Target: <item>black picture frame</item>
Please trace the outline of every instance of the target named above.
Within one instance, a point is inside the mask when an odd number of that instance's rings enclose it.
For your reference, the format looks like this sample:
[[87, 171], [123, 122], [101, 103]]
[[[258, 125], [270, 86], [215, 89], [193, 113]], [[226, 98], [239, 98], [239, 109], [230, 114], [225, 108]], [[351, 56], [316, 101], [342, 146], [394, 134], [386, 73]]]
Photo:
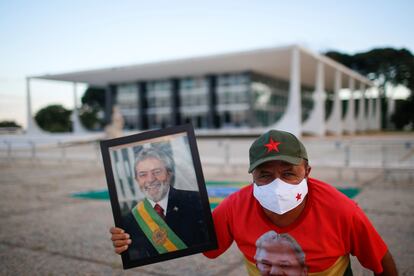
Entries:
[[[132, 243], [127, 251], [121, 254], [124, 269], [155, 263], [203, 252], [217, 248], [217, 241], [205, 183], [193, 128], [191, 124], [177, 126], [144, 132], [132, 135], [101, 141], [100, 145], [113, 215], [116, 226], [137, 234], [135, 236], [131, 234]], [[131, 222], [131, 209], [145, 198], [135, 178], [135, 160], [132, 166], [132, 157], [136, 157], [139, 152], [149, 148], [156, 148], [165, 152], [172, 158], [174, 166], [174, 183], [169, 183], [175, 188], [170, 188], [168, 207], [172, 204], [172, 190], [185, 194], [170, 213], [168, 209], [165, 222], [172, 229], [176, 223], [177, 236], [188, 243], [186, 248], [161, 253], [155, 252], [149, 248], [139, 252], [142, 240], [142, 246], [154, 245], [154, 233], [151, 243], [147, 237], [140, 235], [144, 232], [140, 226], [137, 219], [136, 223]], [[187, 233], [183, 227], [189, 228], [193, 234], [198, 232], [197, 236]], [[189, 215], [198, 219], [187, 223]], [[177, 187], [180, 177], [184, 183]], [[192, 211], [187, 211], [190, 204], [193, 206]], [[177, 218], [177, 223], [172, 219]], [[134, 180], [131, 179], [134, 172]]]

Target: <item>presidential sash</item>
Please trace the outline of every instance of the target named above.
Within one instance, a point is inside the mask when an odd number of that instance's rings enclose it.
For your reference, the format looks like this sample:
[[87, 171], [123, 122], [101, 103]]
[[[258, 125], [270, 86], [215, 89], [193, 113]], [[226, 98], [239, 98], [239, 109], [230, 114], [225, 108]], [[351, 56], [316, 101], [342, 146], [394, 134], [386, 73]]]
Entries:
[[184, 242], [177, 236], [160, 216], [156, 212], [152, 207], [148, 200], [144, 198], [144, 200], [140, 202], [132, 209], [132, 213], [135, 219], [147, 238], [158, 252], [159, 254], [170, 252], [187, 248]]

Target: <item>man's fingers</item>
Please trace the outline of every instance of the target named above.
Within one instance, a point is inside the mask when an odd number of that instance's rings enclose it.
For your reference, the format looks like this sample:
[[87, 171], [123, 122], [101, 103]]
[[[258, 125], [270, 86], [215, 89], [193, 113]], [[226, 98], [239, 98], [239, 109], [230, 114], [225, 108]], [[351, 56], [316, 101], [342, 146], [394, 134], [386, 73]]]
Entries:
[[120, 254], [128, 249], [128, 245], [131, 244], [130, 235], [126, 233], [123, 229], [116, 227], [111, 227], [110, 230], [111, 235], [111, 239], [113, 242], [113, 246], [115, 247], [114, 251], [118, 254]]
[[113, 241], [114, 248], [115, 247], [120, 247], [131, 244], [132, 241], [129, 239], [125, 240], [117, 240]]
[[116, 227], [111, 227], [110, 229], [110, 233], [113, 234], [123, 234], [125, 231], [123, 229]]
[[112, 234], [111, 239], [112, 241], [119, 240], [125, 240], [130, 238], [130, 235], [126, 233], [122, 234]]
[[128, 246], [127, 245], [120, 247], [116, 247], [115, 250], [116, 253], [119, 254], [120, 254], [128, 249]]

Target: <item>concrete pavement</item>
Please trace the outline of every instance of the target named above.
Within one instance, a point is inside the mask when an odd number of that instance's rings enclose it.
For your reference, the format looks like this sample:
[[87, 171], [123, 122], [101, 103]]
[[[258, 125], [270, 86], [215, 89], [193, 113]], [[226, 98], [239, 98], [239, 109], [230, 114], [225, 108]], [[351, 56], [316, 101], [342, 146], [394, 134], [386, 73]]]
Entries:
[[[120, 257], [113, 253], [108, 231], [113, 222], [109, 201], [84, 200], [69, 197], [72, 193], [106, 188], [104, 172], [99, 162], [91, 161], [43, 162], [39, 160], [9, 160], [0, 158], [0, 215], [2, 222], [0, 229], [0, 275], [245, 275], [242, 256], [234, 245], [222, 256], [214, 260], [209, 260], [200, 254], [123, 271]], [[352, 186], [361, 188], [361, 192], [355, 199], [364, 210], [385, 240], [394, 256], [401, 275], [414, 275], [414, 213], [414, 184], [409, 174], [392, 174], [385, 177], [382, 170], [373, 170], [359, 173], [357, 182], [355, 179], [355, 172], [351, 170], [343, 172], [339, 180], [337, 170], [314, 167], [313, 176], [332, 183], [337, 186]], [[203, 168], [206, 180], [234, 180], [249, 181], [250, 177], [243, 166], [227, 169], [207, 166]], [[355, 275], [362, 275], [366, 274], [354, 261]]]

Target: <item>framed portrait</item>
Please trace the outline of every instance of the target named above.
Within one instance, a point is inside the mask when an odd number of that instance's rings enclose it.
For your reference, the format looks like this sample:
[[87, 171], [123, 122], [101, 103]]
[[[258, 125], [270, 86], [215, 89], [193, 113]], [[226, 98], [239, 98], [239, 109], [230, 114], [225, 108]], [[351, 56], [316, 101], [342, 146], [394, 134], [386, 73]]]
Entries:
[[131, 237], [132, 242], [129, 246], [128, 250], [121, 254], [124, 269], [130, 268], [198, 253], [217, 248], [217, 242], [207, 193], [193, 128], [190, 124], [179, 126], [144, 132], [124, 137], [101, 141], [101, 149], [115, 225], [125, 230]]

